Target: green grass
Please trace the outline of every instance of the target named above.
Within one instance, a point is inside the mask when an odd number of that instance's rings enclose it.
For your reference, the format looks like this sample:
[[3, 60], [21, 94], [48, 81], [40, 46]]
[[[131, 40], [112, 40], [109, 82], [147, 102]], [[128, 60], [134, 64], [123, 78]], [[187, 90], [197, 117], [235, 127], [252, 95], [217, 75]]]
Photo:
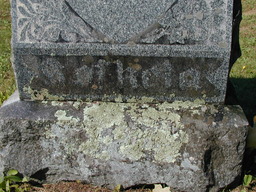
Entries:
[[243, 6], [243, 19], [241, 23], [240, 30], [240, 41], [242, 52], [242, 57], [237, 60], [239, 61], [237, 61], [232, 69], [230, 76], [232, 78], [256, 78], [256, 25], [256, 1], [254, 0], [242, 0]]
[[239, 102], [243, 109], [250, 123], [252, 124], [252, 119], [255, 114], [256, 116], [256, 0], [242, 0], [243, 6], [243, 19], [241, 23], [240, 32], [240, 42], [242, 51], [242, 55], [234, 65], [232, 69], [230, 74], [231, 80], [235, 88]]
[[13, 71], [11, 65], [10, 59], [11, 53], [10, 43], [11, 35], [11, 26], [10, 9], [10, 5], [9, 0], [0, 0], [0, 52], [0, 106], [4, 100], [5, 100], [14, 92], [15, 88], [15, 83]]

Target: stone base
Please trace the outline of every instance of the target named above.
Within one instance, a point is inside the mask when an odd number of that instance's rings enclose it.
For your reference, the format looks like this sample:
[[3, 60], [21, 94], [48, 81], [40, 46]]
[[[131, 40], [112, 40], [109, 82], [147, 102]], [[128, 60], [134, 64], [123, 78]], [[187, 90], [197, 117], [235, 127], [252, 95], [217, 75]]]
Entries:
[[113, 188], [119, 184], [127, 187], [139, 184], [165, 183], [175, 189], [185, 191], [214, 191], [232, 183], [235, 179], [241, 175], [241, 167], [248, 124], [240, 106], [208, 105], [201, 101], [189, 102], [180, 102], [157, 104], [113, 103], [95, 102], [91, 103], [73, 102], [32, 102], [16, 100], [12, 103], [8, 103], [0, 109], [0, 172], [13, 168], [28, 176], [45, 173], [46, 182], [54, 182], [62, 180], [81, 180], [93, 184]]

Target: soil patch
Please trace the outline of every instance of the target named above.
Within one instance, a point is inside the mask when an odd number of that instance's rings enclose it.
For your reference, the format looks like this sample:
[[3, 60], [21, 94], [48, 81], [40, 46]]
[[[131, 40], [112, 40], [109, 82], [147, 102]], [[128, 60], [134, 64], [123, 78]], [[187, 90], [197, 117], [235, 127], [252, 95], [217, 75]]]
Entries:
[[[58, 182], [60, 183], [52, 184], [43, 184], [42, 187], [34, 187], [33, 185], [29, 191], [30, 192], [117, 192], [122, 191], [124, 190], [117, 189], [112, 190], [102, 187], [97, 187], [89, 184], [85, 184], [78, 182]], [[152, 190], [150, 189], [145, 189], [141, 188], [143, 189], [133, 189], [125, 190], [127, 192], [152, 192]]]

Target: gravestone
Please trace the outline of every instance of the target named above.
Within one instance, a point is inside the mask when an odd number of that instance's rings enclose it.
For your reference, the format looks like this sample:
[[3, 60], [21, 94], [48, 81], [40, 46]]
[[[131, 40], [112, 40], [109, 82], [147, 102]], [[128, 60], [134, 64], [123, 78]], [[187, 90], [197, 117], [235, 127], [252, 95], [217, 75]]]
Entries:
[[80, 180], [97, 185], [113, 188], [119, 184], [127, 187], [142, 184], [165, 183], [177, 191], [216, 191], [234, 182], [240, 175], [248, 123], [240, 107], [224, 105], [231, 51], [233, 0], [145, 0], [111, 0], [12, 0], [12, 13], [13, 35], [12, 39], [13, 61], [19, 94], [8, 100], [0, 110], [0, 171], [15, 168], [23, 174], [44, 177], [46, 181], [54, 182], [62, 180]]
[[116, 0], [110, 1], [105, 0], [99, 1], [71, 0], [31, 1], [13, 0], [12, 4], [13, 26], [13, 52], [18, 88], [21, 99], [28, 100], [90, 100], [135, 102], [139, 100], [150, 100], [154, 102], [159, 102], [179, 100], [194, 100], [200, 98], [211, 103], [224, 102], [228, 74], [231, 42], [232, 0], [211, 0], [189, 1], [167, 0], [135, 1]]

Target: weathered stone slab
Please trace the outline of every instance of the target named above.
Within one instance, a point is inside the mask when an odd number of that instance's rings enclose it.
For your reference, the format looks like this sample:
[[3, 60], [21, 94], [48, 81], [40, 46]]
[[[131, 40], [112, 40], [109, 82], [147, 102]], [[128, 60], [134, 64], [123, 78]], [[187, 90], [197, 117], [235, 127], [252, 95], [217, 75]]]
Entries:
[[[74, 100], [72, 99], [114, 101], [119, 102], [123, 101], [128, 102], [135, 102], [139, 100], [146, 102], [169, 101], [173, 101], [174, 98], [177, 99], [193, 100], [197, 98], [204, 99], [209, 102], [213, 101], [218, 102], [225, 93], [223, 87], [226, 81], [225, 73], [226, 69], [224, 59], [210, 58], [164, 58], [158, 57], [154, 58], [146, 57], [119, 57], [105, 58], [85, 56], [84, 57], [64, 56], [55, 57], [47, 56], [33, 56], [22, 56], [21, 60], [18, 64], [17, 71], [21, 71], [28, 76], [20, 79], [20, 84], [23, 89], [20, 93], [22, 98], [28, 98], [34, 100]], [[202, 62], [202, 66], [197, 64]], [[38, 66], [34, 65], [38, 62]]]
[[93, 184], [106, 186], [112, 188], [121, 183], [125, 188], [137, 184], [164, 183], [178, 190], [199, 192], [211, 190], [215, 191], [231, 183], [240, 176], [248, 122], [239, 106], [205, 105], [201, 100], [193, 101], [156, 104], [112, 103], [96, 102], [92, 103], [47, 101], [41, 102], [18, 101], [6, 105], [0, 109], [0, 170], [14, 168], [29, 176], [41, 172], [45, 172], [46, 180], [52, 182], [62, 180], [82, 180]]
[[[224, 102], [229, 61], [230, 56], [233, 0], [201, 0], [197, 1], [171, 0], [153, 0], [149, 1], [131, 0], [96, 1], [92, 0], [54, 0], [48, 1], [12, 0], [13, 32], [13, 60], [21, 99], [45, 99], [41, 96], [37, 97], [35, 93], [47, 92], [51, 97], [44, 96], [48, 99], [57, 100], [65, 99], [74, 100], [94, 100], [111, 101], [116, 100], [125, 102], [142, 100], [146, 97], [148, 101], [164, 101], [204, 99], [208, 102]], [[70, 85], [74, 85], [71, 89]]]

